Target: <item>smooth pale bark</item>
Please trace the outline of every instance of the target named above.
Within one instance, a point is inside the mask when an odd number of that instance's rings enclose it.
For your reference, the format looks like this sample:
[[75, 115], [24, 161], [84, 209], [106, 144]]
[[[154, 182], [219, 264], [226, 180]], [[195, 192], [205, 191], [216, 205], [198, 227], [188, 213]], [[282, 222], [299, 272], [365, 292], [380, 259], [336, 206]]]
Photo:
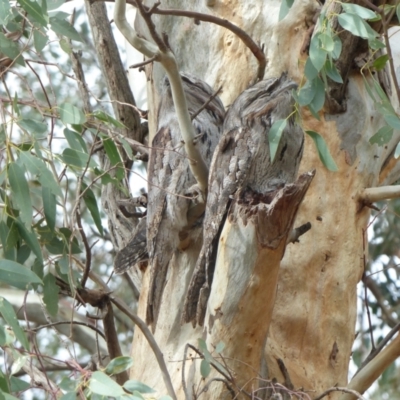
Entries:
[[[301, 172], [316, 169], [316, 173], [297, 215], [295, 226], [311, 221], [312, 228], [296, 245], [288, 245], [277, 276], [276, 300], [271, 292], [265, 307], [273, 310], [265, 351], [268, 379], [276, 378], [281, 384], [285, 381], [276, 359], [282, 360], [295, 388], [302, 388], [313, 396], [335, 385], [347, 386], [348, 366], [355, 334], [356, 306], [356, 288], [364, 269], [365, 232], [370, 211], [359, 202], [359, 195], [365, 188], [374, 187], [387, 180], [387, 176], [396, 177], [396, 161], [387, 161], [400, 138], [397, 131], [386, 147], [370, 146], [369, 139], [384, 123], [365, 90], [361, 75], [352, 73], [347, 91], [347, 111], [334, 115], [321, 112], [321, 121], [317, 121], [306, 110], [301, 111], [304, 128], [319, 132], [325, 139], [339, 170], [334, 173], [323, 167], [312, 140], [307, 137]], [[204, 79], [215, 88], [223, 86], [222, 100], [227, 107], [255, 78], [257, 65], [250, 51], [232, 33], [214, 25], [203, 23], [195, 25], [191, 19], [153, 16], [159, 32], [166, 32], [181, 69]], [[198, 347], [197, 338], [204, 337], [211, 350], [217, 339], [225, 342], [227, 354], [237, 359], [233, 373], [244, 370], [236, 365], [251, 361], [250, 350], [259, 346], [265, 331], [254, 340], [250, 331], [240, 331], [240, 326], [247, 327], [250, 322], [257, 333], [257, 325], [253, 323], [254, 313], [245, 313], [240, 321], [231, 320], [232, 329], [215, 335], [208, 329], [179, 324], [186, 289], [201, 245], [198, 241], [176, 255], [171, 262], [155, 337], [164, 353], [178, 397], [183, 399], [182, 361], [186, 342]], [[248, 0], [217, 0], [212, 8], [206, 7], [206, 2], [196, 2], [196, 10], [214, 14], [234, 22], [264, 46], [269, 61], [265, 77], [278, 76], [285, 71], [299, 83], [303, 81], [303, 67], [307, 56], [300, 51], [309, 37], [309, 28], [319, 7], [315, 0], [296, 1], [287, 17], [278, 23], [280, 1]], [[132, 372], [132, 378], [141, 380], [165, 393], [159, 370], [143, 336], [136, 330], [132, 352], [135, 362]], [[214, 302], [229, 285], [228, 275], [224, 271], [237, 255], [221, 241], [208, 312], [215, 312]], [[226, 226], [222, 238], [231, 237], [233, 246], [241, 246], [241, 257], [250, 259], [261, 254], [254, 243], [254, 233], [239, 237], [240, 227]], [[146, 67], [147, 73], [152, 74], [149, 89], [149, 110], [156, 110], [159, 83], [164, 73], [158, 65]], [[189, 392], [203, 386], [197, 362], [185, 361], [185, 384]], [[201, 398], [218, 399], [230, 394], [221, 382], [213, 382]], [[139, 314], [144, 317], [149, 277], [146, 273], [139, 304]], [[246, 300], [253, 301], [254, 311], [259, 313], [260, 324], [265, 330], [263, 307], [249, 296]], [[181, 8], [182, 1], [164, 0], [162, 8]], [[267, 280], [270, 260], [265, 258], [259, 269], [264, 271], [263, 279]], [[268, 384], [256, 382], [244, 386], [247, 391]], [[143, 22], [138, 21], [136, 25], [139, 32], [148, 38]], [[150, 129], [153, 136], [156, 113], [150, 115]], [[260, 367], [254, 369], [254, 378], [263, 374]], [[237, 298], [232, 294], [231, 304], [247, 297]], [[340, 393], [332, 393], [329, 398], [338, 398]], [[188, 356], [195, 356], [194, 351], [188, 351]], [[193, 5], [185, 3], [185, 7], [193, 9]], [[255, 265], [262, 260], [256, 257]], [[248, 273], [243, 265], [243, 274]]]

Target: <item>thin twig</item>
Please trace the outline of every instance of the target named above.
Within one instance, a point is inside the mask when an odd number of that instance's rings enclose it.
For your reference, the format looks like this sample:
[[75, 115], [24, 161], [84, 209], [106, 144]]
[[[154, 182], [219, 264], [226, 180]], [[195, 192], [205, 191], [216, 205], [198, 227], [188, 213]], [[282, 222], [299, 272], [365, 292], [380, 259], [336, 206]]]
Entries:
[[385, 337], [377, 346], [377, 347], [373, 348], [370, 353], [360, 366], [355, 375], [356, 375], [374, 358], [380, 353], [385, 346], [393, 337], [396, 333], [400, 331], [400, 322], [394, 326], [391, 330]]
[[369, 330], [371, 341], [371, 345], [373, 350], [375, 350], [375, 344], [374, 340], [372, 324], [371, 317], [370, 313], [368, 300], [367, 293], [367, 287], [368, 286], [364, 285], [364, 299], [366, 307], [367, 313], [367, 317], [369, 326]]
[[314, 399], [315, 400], [319, 400], [325, 397], [330, 393], [332, 392], [339, 391], [345, 393], [352, 394], [358, 398], [360, 400], [367, 400], [361, 394], [354, 390], [349, 389], [342, 387], [333, 387], [329, 389], [328, 389], [319, 396]]
[[82, 278], [81, 282], [81, 286], [84, 288], [85, 287], [88, 276], [91, 266], [91, 261], [92, 257], [90, 245], [89, 245], [87, 237], [82, 225], [80, 209], [80, 207], [77, 211], [75, 216], [78, 227], [85, 249], [86, 256], [85, 265], [85, 269]]
[[148, 327], [145, 322], [136, 315], [132, 313], [126, 305], [119, 299], [115, 297], [110, 296], [110, 300], [115, 304], [117, 308], [121, 310], [124, 314], [128, 316], [141, 331], [145, 337], [155, 356], [162, 373], [163, 380], [169, 395], [172, 399], [177, 400], [177, 399], [167, 367], [162, 353], [153, 335]]
[[127, 67], [131, 69], [139, 68], [154, 62], [155, 60], [156, 62], [156, 57], [152, 57], [144, 61], [139, 63], [133, 64], [131, 66]]
[[219, 87], [217, 91], [212, 95], [209, 98], [192, 116], [191, 114], [191, 120], [193, 121], [205, 108], [209, 105], [211, 101], [213, 101], [216, 97], [221, 91], [222, 90], [222, 86], [220, 87]]
[[87, 327], [93, 330], [98, 334], [104, 339], [105, 339], [105, 335], [104, 334], [101, 330], [94, 326], [88, 323], [76, 321], [60, 321], [52, 323], [51, 323], [39, 326], [30, 330], [30, 331], [35, 332], [42, 329], [56, 326], [65, 324], [68, 325], [72, 324], [75, 325], [79, 325]]

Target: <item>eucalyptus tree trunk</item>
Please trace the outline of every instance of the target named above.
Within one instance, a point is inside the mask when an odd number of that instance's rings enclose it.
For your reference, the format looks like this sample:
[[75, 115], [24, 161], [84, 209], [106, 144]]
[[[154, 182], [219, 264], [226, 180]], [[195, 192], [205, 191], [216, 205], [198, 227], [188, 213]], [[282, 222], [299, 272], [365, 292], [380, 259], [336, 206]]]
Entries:
[[[273, 392], [271, 381], [275, 379], [287, 388], [281, 393], [302, 388], [312, 398], [332, 386], [347, 386], [349, 361], [355, 336], [357, 284], [362, 276], [367, 255], [366, 232], [370, 212], [363, 202], [363, 189], [393, 183], [398, 177], [398, 170], [391, 158], [400, 136], [397, 131], [384, 148], [369, 144], [369, 139], [385, 123], [366, 91], [361, 76], [347, 62], [341, 74], [348, 77], [336, 102], [341, 103], [340, 112], [327, 104], [318, 121], [308, 111], [300, 109], [301, 119], [304, 129], [318, 132], [323, 136], [338, 167], [338, 172], [328, 171], [322, 164], [312, 140], [307, 136], [298, 181], [284, 189], [269, 207], [263, 210], [266, 220], [263, 235], [275, 243], [272, 247], [264, 246], [257, 233], [257, 221], [240, 219], [240, 210], [233, 210], [234, 218], [227, 220], [221, 235], [214, 277], [204, 327], [180, 323], [187, 288], [201, 247], [201, 239], [175, 254], [171, 261], [158, 320], [154, 332], [155, 338], [163, 353], [178, 398], [195, 398], [200, 392], [203, 399], [229, 398], [233, 389], [240, 399], [251, 393], [268, 398]], [[303, 70], [307, 55], [305, 51], [321, 6], [314, 0], [297, 1], [285, 19], [278, 23], [280, 2], [260, 0], [216, 0], [213, 6], [207, 6], [206, 1], [187, 2], [163, 0], [162, 9], [182, 8], [214, 15], [232, 21], [263, 46], [268, 60], [265, 77], [276, 77], [285, 72], [298, 83], [304, 80]], [[257, 62], [247, 47], [231, 32], [216, 25], [204, 22], [196, 24], [193, 19], [160, 15], [152, 15], [157, 31], [166, 33], [180, 69], [204, 80], [215, 89], [222, 85], [221, 100], [227, 108], [245, 88], [256, 80]], [[130, 377], [139, 380], [166, 393], [159, 367], [141, 331], [136, 328], [132, 351], [135, 363]], [[216, 364], [221, 363], [231, 376], [231, 385], [212, 378], [224, 378], [214, 367], [206, 380], [201, 378], [199, 357], [194, 350], [186, 347], [187, 343], [199, 348], [198, 338], [204, 339], [210, 353], [219, 342], [226, 344], [221, 357], [214, 352]], [[148, 78], [149, 123], [151, 138], [155, 132], [160, 82], [165, 72], [155, 62], [145, 67]], [[286, 244], [290, 228], [311, 222], [312, 228], [294, 244]], [[144, 275], [138, 310], [139, 316], [145, 317], [149, 280], [149, 268]], [[135, 28], [144, 37], [151, 39], [143, 20], [137, 18]], [[354, 43], [343, 49], [343, 55], [354, 50]], [[331, 393], [329, 398], [338, 398], [343, 394]]]

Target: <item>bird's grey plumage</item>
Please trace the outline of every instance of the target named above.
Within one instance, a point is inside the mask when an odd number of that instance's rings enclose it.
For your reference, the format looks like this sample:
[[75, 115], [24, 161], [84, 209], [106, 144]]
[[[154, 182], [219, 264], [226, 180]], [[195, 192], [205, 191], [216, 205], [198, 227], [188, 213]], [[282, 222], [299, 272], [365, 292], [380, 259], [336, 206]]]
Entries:
[[118, 252], [115, 258], [114, 263], [114, 272], [117, 274], [121, 274], [127, 271], [136, 264], [148, 261], [147, 240], [146, 235], [147, 231], [146, 216], [145, 218], [140, 219], [132, 238], [125, 247]]
[[[148, 172], [147, 242], [151, 272], [146, 319], [148, 323], [154, 324], [157, 319], [165, 283], [169, 263], [180, 242], [180, 234], [186, 233], [190, 228], [187, 216], [190, 205], [193, 201], [188, 196], [187, 192], [196, 182], [190, 170], [173, 103], [169, 81], [164, 79], [161, 94], [161, 100], [158, 115], [158, 131], [152, 142]], [[221, 102], [217, 96], [192, 121], [197, 134], [196, 143], [199, 147], [201, 155], [207, 166], [211, 163], [212, 155], [220, 137], [225, 112]], [[210, 98], [213, 94], [212, 90], [206, 83], [187, 74], [181, 74], [189, 110], [192, 115], [202, 107]]]
[[[293, 115], [294, 101], [290, 92], [298, 86], [284, 75], [280, 78], [273, 78], [262, 81], [249, 88], [239, 95], [228, 111], [223, 125], [223, 135], [214, 153], [209, 176], [207, 205], [203, 225], [203, 244], [188, 291], [184, 309], [183, 321], [202, 325], [204, 318], [213, 275], [218, 246], [218, 241], [231, 201], [239, 200], [245, 192], [265, 194], [271, 192], [296, 179], [299, 165], [302, 156], [304, 136], [302, 130], [297, 124]], [[288, 119], [282, 134], [275, 157], [271, 164], [268, 135], [274, 122], [283, 119]]]

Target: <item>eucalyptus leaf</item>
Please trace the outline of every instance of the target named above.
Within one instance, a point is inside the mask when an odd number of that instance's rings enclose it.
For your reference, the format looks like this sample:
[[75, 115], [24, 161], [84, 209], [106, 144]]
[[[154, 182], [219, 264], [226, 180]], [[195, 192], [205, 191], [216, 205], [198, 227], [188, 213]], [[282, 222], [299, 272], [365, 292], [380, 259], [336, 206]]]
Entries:
[[123, 163], [121, 157], [117, 148], [113, 140], [112, 139], [107, 137], [108, 138], [103, 139], [103, 142], [104, 148], [112, 166], [117, 166], [115, 176], [118, 180], [122, 180], [125, 174], [124, 172]]
[[54, 194], [52, 193], [48, 187], [42, 187], [42, 198], [45, 218], [48, 226], [50, 230], [54, 231], [55, 227], [56, 219], [56, 198]]
[[13, 162], [8, 165], [8, 173], [9, 181], [11, 188], [13, 202], [20, 212], [20, 217], [22, 222], [28, 227], [30, 227], [32, 220], [32, 206], [28, 182], [27, 182], [24, 171], [17, 163]]
[[270, 154], [271, 164], [273, 163], [279, 144], [282, 134], [283, 131], [286, 126], [287, 122], [286, 119], [282, 119], [274, 122], [269, 131], [268, 136], [270, 150]]
[[37, 53], [40, 53], [47, 44], [48, 43], [48, 39], [47, 34], [40, 30], [35, 29], [33, 34], [34, 38], [34, 43], [35, 49]]
[[2, 259], [4, 260], [0, 260], [0, 281], [7, 284], [18, 288], [22, 290], [26, 290], [31, 283], [37, 283], [41, 284], [42, 280], [34, 273], [29, 269], [18, 263], [10, 260], [6, 260]]
[[64, 131], [64, 135], [70, 147], [74, 150], [82, 152], [87, 153], [87, 148], [85, 143], [80, 134], [65, 127]]
[[20, 49], [18, 43], [17, 43], [6, 37], [4, 33], [0, 32], [0, 52], [2, 53], [19, 64], [23, 66], [25, 65], [25, 63], [21, 55], [20, 54]]
[[380, 147], [386, 144], [392, 139], [393, 135], [393, 128], [390, 126], [383, 126], [370, 138], [369, 142], [372, 144], [376, 144]]
[[136, 380], [129, 380], [124, 383], [123, 387], [130, 392], [132, 392], [136, 391], [140, 393], [150, 393], [155, 392], [155, 390], [141, 382]]
[[118, 128], [125, 128], [125, 125], [120, 122], [108, 114], [102, 111], [95, 111], [93, 114], [94, 117], [99, 120], [113, 125]]
[[7, 23], [9, 19], [12, 15], [11, 11], [10, 2], [9, 0], [0, 0], [0, 24], [7, 25]]
[[316, 87], [314, 83], [313, 84], [314, 80], [310, 81], [308, 79], [305, 84], [300, 90], [298, 96], [298, 101], [300, 106], [305, 106], [311, 103], [316, 93]]
[[23, 223], [22, 224], [21, 220], [17, 219], [15, 222], [18, 229], [20, 235], [25, 242], [30, 248], [36, 256], [41, 263], [43, 263], [43, 258], [40, 245], [35, 233], [30, 230], [32, 229], [27, 229]]
[[116, 397], [121, 396], [125, 394], [125, 392], [122, 387], [118, 384], [112, 379], [104, 373], [100, 371], [95, 371], [92, 375], [89, 381], [89, 388], [91, 392], [96, 393], [103, 396], [109, 396]]
[[318, 77], [313, 80], [313, 84], [315, 88], [315, 95], [310, 105], [316, 113], [321, 110], [324, 104], [325, 100], [325, 86], [321, 79]]
[[[133, 363], [133, 359], [131, 357], [123, 356], [119, 356], [121, 357], [117, 357], [110, 361], [105, 370], [105, 374], [111, 375], [118, 374], [132, 367]], [[129, 391], [132, 391], [137, 389], [133, 389]]]
[[68, 148], [63, 151], [62, 156], [63, 161], [67, 164], [73, 166], [82, 168], [86, 166], [89, 162], [90, 159], [88, 154]]
[[281, 3], [279, 14], [279, 21], [283, 20], [289, 12], [294, 2], [294, 0], [282, 0]]
[[304, 69], [304, 73], [308, 81], [311, 81], [318, 76], [318, 72], [311, 61], [310, 57], [308, 57], [306, 61]]
[[351, 33], [356, 36], [362, 37], [362, 38], [371, 40], [377, 37], [378, 35], [365, 21], [356, 14], [351, 14], [348, 13], [344, 14], [340, 14], [338, 17], [338, 21], [343, 28], [347, 30]]
[[343, 83], [343, 80], [340, 74], [335, 65], [331, 60], [327, 60], [324, 70], [327, 76], [334, 81], [338, 83]]
[[310, 43], [309, 56], [313, 65], [318, 72], [321, 70], [325, 63], [327, 56], [327, 51], [326, 51], [320, 46], [320, 42], [319, 38], [321, 34], [317, 32], [312, 38]]
[[25, 334], [25, 333], [19, 325], [17, 317], [13, 308], [11, 304], [4, 298], [0, 296], [0, 313], [6, 322], [12, 329], [16, 337], [24, 348], [29, 350], [29, 343]]
[[369, 9], [359, 5], [351, 3], [341, 3], [341, 4], [343, 8], [346, 12], [347, 13], [357, 14], [360, 18], [368, 20], [377, 18], [378, 15], [373, 11]]
[[86, 118], [83, 112], [79, 109], [70, 103], [64, 103], [60, 105], [60, 117], [63, 123], [66, 124], [82, 124], [86, 122]]
[[203, 379], [207, 378], [211, 371], [211, 366], [209, 362], [207, 360], [203, 359], [201, 362], [200, 367], [200, 372]]
[[337, 166], [331, 155], [324, 139], [320, 134], [314, 131], [308, 130], [306, 132], [313, 140], [318, 152], [320, 160], [321, 160], [325, 167], [329, 170], [334, 172], [338, 170]]
[[54, 317], [58, 314], [58, 302], [59, 288], [56, 283], [54, 275], [50, 273], [48, 273], [43, 280], [44, 285], [43, 290], [43, 300], [46, 306], [46, 308], [50, 315]]
[[83, 42], [83, 41], [79, 34], [73, 26], [67, 21], [63, 19], [60, 19], [56, 17], [51, 17], [50, 20], [50, 24], [51, 28], [55, 33], [68, 38], [72, 40]]
[[54, 195], [62, 197], [62, 192], [60, 187], [53, 174], [43, 161], [40, 158], [36, 157], [28, 152], [21, 152], [19, 158], [24, 165], [27, 170], [37, 177], [42, 186], [48, 188]]
[[373, 65], [374, 68], [378, 71], [384, 69], [389, 59], [389, 56], [386, 54], [383, 55], [374, 60]]
[[43, 27], [46, 27], [48, 22], [47, 19], [47, 15], [40, 5], [36, 1], [26, 0], [18, 0], [18, 2], [25, 11], [37, 22]]
[[89, 210], [95, 224], [101, 236], [102, 234], [103, 236], [103, 229], [100, 214], [98, 207], [96, 198], [92, 190], [86, 186], [83, 182], [82, 187], [83, 191], [84, 189], [83, 199], [85, 203], [85, 204]]

